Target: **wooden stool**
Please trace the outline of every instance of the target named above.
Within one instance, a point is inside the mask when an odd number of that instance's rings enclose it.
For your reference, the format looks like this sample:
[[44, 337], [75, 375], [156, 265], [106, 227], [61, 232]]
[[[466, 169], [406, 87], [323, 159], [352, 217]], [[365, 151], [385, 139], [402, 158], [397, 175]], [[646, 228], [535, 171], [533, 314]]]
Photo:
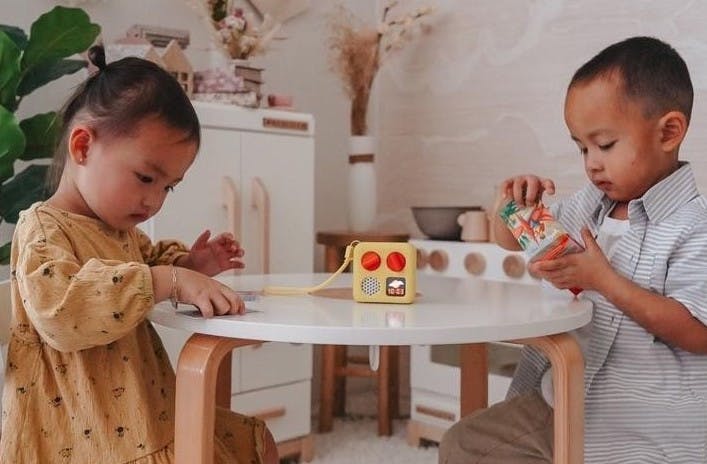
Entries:
[[[333, 415], [341, 416], [345, 414], [346, 394], [346, 376], [375, 377], [378, 385], [378, 435], [392, 436], [392, 418], [398, 414], [398, 368], [399, 350], [397, 346], [380, 346], [379, 369], [373, 372], [368, 366], [368, 356], [347, 357], [347, 345], [322, 345], [322, 370], [319, 424], [319, 433], [332, 431]], [[343, 260], [346, 246], [355, 240], [371, 242], [407, 242], [409, 234], [366, 232], [362, 233], [346, 232], [319, 232], [316, 237], [317, 243], [325, 245], [325, 268], [327, 272], [334, 272], [339, 268]]]

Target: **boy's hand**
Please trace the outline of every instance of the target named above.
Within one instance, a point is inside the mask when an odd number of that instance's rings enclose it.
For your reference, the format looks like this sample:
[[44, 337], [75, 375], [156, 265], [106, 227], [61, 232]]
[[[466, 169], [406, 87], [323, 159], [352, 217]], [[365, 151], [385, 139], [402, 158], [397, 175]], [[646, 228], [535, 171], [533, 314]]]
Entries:
[[555, 187], [554, 182], [550, 179], [543, 178], [533, 175], [521, 175], [507, 179], [501, 183], [499, 190], [500, 195], [506, 198], [512, 198], [520, 207], [533, 205], [542, 199], [542, 194], [546, 192], [551, 195], [555, 193]]
[[563, 289], [581, 288], [587, 290], [595, 290], [601, 292], [604, 283], [613, 278], [614, 271], [604, 254], [586, 227], [580, 232], [586, 249], [582, 252], [565, 255], [555, 259], [535, 262], [530, 265], [532, 271], [558, 288]]
[[230, 233], [223, 233], [210, 240], [210, 231], [206, 230], [198, 237], [192, 246], [188, 256], [178, 265], [200, 272], [209, 276], [213, 276], [229, 269], [239, 269], [245, 267], [241, 259], [244, 254], [244, 250], [240, 248], [239, 244]]
[[245, 307], [244, 303], [238, 294], [227, 286], [203, 274], [184, 268], [176, 268], [177, 274], [177, 295], [179, 302], [195, 305], [204, 317], [209, 318], [213, 316], [243, 314], [245, 313]]

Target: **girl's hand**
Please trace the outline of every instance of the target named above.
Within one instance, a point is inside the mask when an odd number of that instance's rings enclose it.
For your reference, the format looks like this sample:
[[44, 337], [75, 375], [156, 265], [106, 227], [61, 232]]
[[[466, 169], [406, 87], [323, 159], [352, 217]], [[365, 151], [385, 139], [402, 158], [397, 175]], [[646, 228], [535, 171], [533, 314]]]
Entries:
[[542, 194], [546, 192], [551, 195], [555, 193], [555, 186], [552, 180], [543, 178], [533, 175], [520, 175], [504, 180], [501, 184], [499, 190], [500, 195], [506, 198], [514, 200], [520, 207], [533, 205], [542, 199]]
[[192, 246], [188, 256], [178, 265], [200, 272], [209, 276], [213, 276], [229, 269], [239, 269], [245, 267], [241, 259], [244, 255], [244, 251], [239, 244], [230, 233], [223, 233], [210, 240], [210, 231], [206, 229], [197, 239]]
[[180, 267], [175, 269], [177, 273], [177, 296], [179, 302], [195, 305], [205, 318], [222, 315], [233, 315], [245, 313], [245, 307], [244, 303], [238, 294], [227, 286], [201, 273]]
[[532, 271], [558, 288], [565, 289], [580, 288], [586, 290], [595, 290], [601, 293], [605, 283], [614, 278], [615, 272], [597, 243], [586, 227], [581, 230], [581, 235], [584, 242], [585, 250], [579, 253], [574, 253], [550, 260], [534, 262], [530, 266]]

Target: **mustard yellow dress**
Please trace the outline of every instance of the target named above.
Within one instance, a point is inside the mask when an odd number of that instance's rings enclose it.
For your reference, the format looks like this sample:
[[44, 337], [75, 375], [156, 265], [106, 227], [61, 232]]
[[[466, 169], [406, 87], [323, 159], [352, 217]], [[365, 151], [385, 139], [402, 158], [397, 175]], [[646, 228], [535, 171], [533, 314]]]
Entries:
[[[175, 375], [160, 339], [145, 315], [155, 303], [149, 265], [171, 264], [187, 252], [181, 243], [164, 241], [154, 244], [137, 228], [127, 231], [113, 230], [99, 220], [66, 212], [38, 202], [20, 215], [13, 240], [11, 259], [12, 299], [12, 325], [2, 404], [2, 430], [0, 440], [0, 462], [18, 464], [116, 463], [165, 464], [173, 462]], [[216, 462], [247, 464], [262, 462], [265, 427], [261, 421], [218, 409], [216, 429]]]

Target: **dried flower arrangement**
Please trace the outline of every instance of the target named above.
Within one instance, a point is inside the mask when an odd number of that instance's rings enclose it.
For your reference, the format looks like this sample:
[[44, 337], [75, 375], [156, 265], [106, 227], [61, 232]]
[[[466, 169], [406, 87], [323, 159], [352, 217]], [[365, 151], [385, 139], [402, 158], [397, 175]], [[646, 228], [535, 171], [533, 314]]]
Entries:
[[363, 24], [347, 9], [340, 4], [331, 15], [329, 23], [331, 34], [329, 42], [331, 69], [341, 77], [345, 91], [351, 99], [351, 135], [367, 135], [367, 111], [372, 85], [378, 71], [389, 54], [394, 51], [403, 47], [406, 41], [411, 38], [415, 28], [424, 29], [423, 18], [433, 12], [431, 7], [421, 7], [394, 19], [388, 19], [389, 11], [397, 5], [398, 1], [391, 1], [384, 7], [380, 24], [375, 28]]
[[279, 29], [281, 24], [274, 21], [270, 15], [265, 14], [260, 25], [256, 26], [255, 16], [244, 12], [243, 8], [237, 7], [233, 0], [187, 0], [195, 8], [213, 31], [214, 42], [231, 58], [244, 60], [256, 55], [263, 54]]

